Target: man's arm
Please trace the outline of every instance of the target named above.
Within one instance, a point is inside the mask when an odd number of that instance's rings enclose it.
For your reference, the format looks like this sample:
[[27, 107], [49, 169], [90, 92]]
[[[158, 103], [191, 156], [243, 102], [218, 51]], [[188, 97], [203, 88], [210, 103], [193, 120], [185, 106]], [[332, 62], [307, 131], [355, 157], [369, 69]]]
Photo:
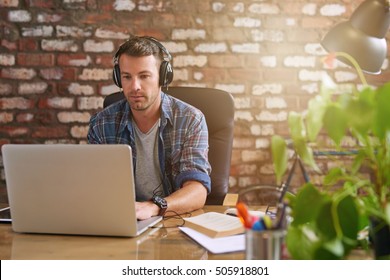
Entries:
[[[183, 184], [183, 187], [173, 193], [165, 198], [167, 202], [168, 206], [167, 211], [173, 211], [179, 214], [192, 211], [199, 209], [203, 207], [205, 203], [207, 195], [207, 190], [200, 182], [196, 181], [188, 181]], [[143, 220], [154, 216], [158, 215], [159, 209], [157, 205], [150, 201], [144, 202], [137, 202], [136, 207], [137, 219]]]

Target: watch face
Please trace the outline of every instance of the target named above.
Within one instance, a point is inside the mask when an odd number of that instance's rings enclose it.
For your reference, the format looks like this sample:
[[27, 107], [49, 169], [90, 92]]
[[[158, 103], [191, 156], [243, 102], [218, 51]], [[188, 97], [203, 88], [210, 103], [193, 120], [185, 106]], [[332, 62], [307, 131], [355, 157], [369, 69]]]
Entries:
[[153, 198], [153, 202], [161, 208], [167, 208], [167, 203], [165, 199], [161, 197], [157, 196], [154, 196]]

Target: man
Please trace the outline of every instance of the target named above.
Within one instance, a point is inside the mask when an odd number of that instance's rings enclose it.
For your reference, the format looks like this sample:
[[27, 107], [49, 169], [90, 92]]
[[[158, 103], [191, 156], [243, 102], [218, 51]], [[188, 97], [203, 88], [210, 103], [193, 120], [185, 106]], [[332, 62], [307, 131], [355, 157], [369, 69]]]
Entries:
[[96, 144], [127, 144], [132, 147], [137, 200], [136, 207], [137, 218], [141, 220], [163, 214], [167, 210], [182, 213], [195, 210], [204, 206], [207, 195], [210, 191], [210, 165], [208, 161], [208, 129], [203, 114], [195, 108], [162, 92], [160, 88], [165, 87], [172, 81], [173, 73], [170, 63], [170, 54], [161, 43], [151, 37], [141, 37], [133, 36], [119, 48], [114, 58], [114, 81], [123, 91], [125, 99], [108, 107], [91, 118], [88, 136], [89, 143]]

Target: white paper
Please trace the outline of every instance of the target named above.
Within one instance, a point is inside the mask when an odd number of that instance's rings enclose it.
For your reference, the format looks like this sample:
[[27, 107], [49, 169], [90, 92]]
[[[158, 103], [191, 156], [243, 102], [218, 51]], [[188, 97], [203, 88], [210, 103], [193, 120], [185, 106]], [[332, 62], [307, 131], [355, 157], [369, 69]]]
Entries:
[[181, 232], [182, 231], [210, 252], [214, 254], [228, 253], [230, 252], [245, 251], [245, 238], [244, 234], [241, 234], [224, 237], [214, 238], [209, 237], [199, 232], [187, 227], [180, 227]]

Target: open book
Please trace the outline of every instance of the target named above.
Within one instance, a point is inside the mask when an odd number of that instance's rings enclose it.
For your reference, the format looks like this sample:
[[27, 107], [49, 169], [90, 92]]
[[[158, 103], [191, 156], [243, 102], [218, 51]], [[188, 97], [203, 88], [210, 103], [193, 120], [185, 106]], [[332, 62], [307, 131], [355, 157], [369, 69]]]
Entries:
[[185, 222], [184, 227], [188, 227], [193, 229], [206, 235], [213, 238], [220, 237], [228, 236], [237, 234], [244, 233], [245, 229], [239, 218], [237, 217], [215, 212], [208, 212], [194, 217], [184, 218]]

